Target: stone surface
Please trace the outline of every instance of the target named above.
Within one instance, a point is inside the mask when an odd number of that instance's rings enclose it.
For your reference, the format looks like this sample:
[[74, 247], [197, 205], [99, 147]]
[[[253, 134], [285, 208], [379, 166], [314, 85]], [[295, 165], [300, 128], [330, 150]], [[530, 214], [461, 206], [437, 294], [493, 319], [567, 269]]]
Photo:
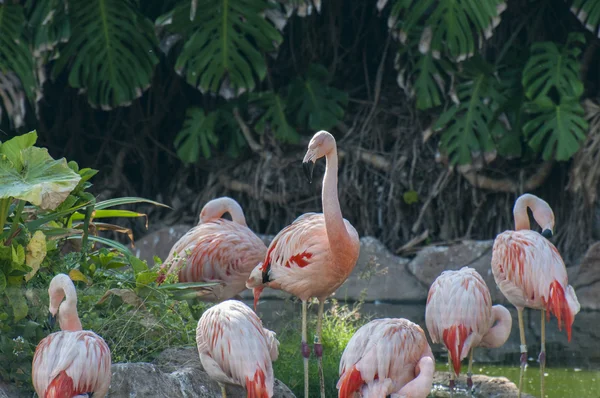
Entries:
[[473, 268], [483, 277], [490, 291], [492, 298], [493, 304], [507, 304], [508, 302], [496, 285], [491, 269], [491, 263], [493, 240], [481, 241], [477, 241], [465, 240], [460, 243], [449, 246], [433, 246], [427, 247], [418, 252], [415, 258], [408, 264], [408, 268], [422, 284], [428, 290], [435, 279], [445, 270], [457, 270], [465, 266]]
[[596, 311], [600, 310], [600, 241], [590, 246], [579, 265], [577, 274], [574, 278], [570, 276], [569, 282], [574, 288], [582, 310], [592, 310]]
[[153, 265], [154, 263], [153, 257], [157, 256], [164, 261], [168, 255], [171, 248], [192, 226], [190, 225], [173, 225], [175, 226], [165, 227], [146, 235], [135, 242], [135, 248], [130, 248], [139, 259], [146, 260], [149, 265]]
[[[213, 398], [221, 396], [219, 384], [210, 379], [203, 369], [195, 348], [175, 348], [166, 350], [152, 363], [120, 363], [112, 365], [112, 376], [111, 387], [107, 398], [161, 398], [165, 397], [174, 398]], [[282, 383], [276, 380], [274, 397], [281, 398], [295, 398], [294, 394]], [[242, 388], [235, 386], [227, 386], [227, 397], [232, 398], [245, 398], [246, 394]]]
[[[492, 377], [474, 374], [472, 378], [473, 384], [473, 394], [471, 395], [467, 392], [466, 375], [461, 375], [456, 381], [457, 385], [453, 397], [458, 398], [468, 397], [475, 398], [507, 398], [518, 397], [518, 386], [505, 377]], [[448, 387], [449, 383], [449, 372], [435, 372], [433, 381], [434, 387], [429, 397], [434, 398], [443, 398], [450, 397], [450, 391]], [[520, 395], [523, 398], [534, 398], [533, 396], [524, 393]]]
[[21, 391], [12, 385], [11, 384], [0, 381], [0, 398], [29, 398], [32, 396], [32, 392], [27, 392]]

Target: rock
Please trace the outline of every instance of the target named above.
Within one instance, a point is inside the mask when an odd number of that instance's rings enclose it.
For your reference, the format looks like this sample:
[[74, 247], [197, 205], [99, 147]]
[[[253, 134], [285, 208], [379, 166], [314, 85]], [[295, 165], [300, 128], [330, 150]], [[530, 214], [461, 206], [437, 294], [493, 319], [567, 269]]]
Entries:
[[[196, 348], [174, 348], [166, 350], [158, 356], [153, 363], [118, 363], [112, 365], [112, 377], [111, 386], [107, 398], [143, 398], [161, 397], [180, 398], [208, 398], [221, 397], [221, 392], [218, 383], [210, 379], [203, 369]], [[295, 398], [294, 394], [280, 381], [276, 380], [274, 398]], [[241, 387], [233, 386], [227, 386], [227, 394], [228, 398], [245, 398], [246, 394]]]
[[175, 226], [165, 227], [146, 235], [135, 242], [135, 248], [132, 249], [135, 255], [142, 260], [146, 260], [151, 267], [154, 263], [153, 257], [157, 256], [164, 261], [167, 257], [171, 248], [192, 226], [190, 225], [173, 225]]
[[0, 381], [0, 398], [28, 398], [32, 396], [32, 392], [27, 391], [27, 392], [19, 390], [17, 387], [6, 382]]
[[408, 264], [408, 268], [423, 285], [428, 290], [435, 279], [445, 270], [457, 270], [465, 266], [473, 268], [483, 277], [490, 291], [493, 303], [496, 304], [507, 304], [508, 302], [497, 286], [494, 279], [491, 269], [491, 263], [493, 240], [481, 241], [475, 241], [465, 240], [458, 244], [447, 246], [433, 246], [427, 247], [418, 252], [415, 258]]
[[582, 310], [591, 310], [596, 311], [600, 310], [600, 241], [591, 245], [584, 256], [579, 266], [578, 272], [575, 277], [570, 279], [570, 283], [574, 288]]
[[[455, 380], [457, 384], [454, 394], [454, 398], [463, 398], [467, 397], [482, 398], [505, 398], [518, 397], [518, 386], [505, 377], [492, 377], [474, 374], [472, 377], [473, 385], [473, 395], [467, 394], [466, 376], [462, 375]], [[429, 397], [442, 398], [450, 397], [450, 391], [448, 387], [449, 383], [449, 372], [435, 372], [433, 382], [435, 387]], [[535, 398], [528, 394], [522, 393], [521, 398]]]

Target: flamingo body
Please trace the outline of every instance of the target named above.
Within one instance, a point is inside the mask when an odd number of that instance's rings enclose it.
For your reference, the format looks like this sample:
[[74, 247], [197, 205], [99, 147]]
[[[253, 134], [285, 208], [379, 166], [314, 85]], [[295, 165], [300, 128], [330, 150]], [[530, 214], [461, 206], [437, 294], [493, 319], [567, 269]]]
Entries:
[[377, 398], [389, 396], [398, 397], [423, 398], [427, 396], [431, 390], [434, 367], [434, 358], [423, 330], [417, 325], [405, 319], [386, 318], [373, 320], [360, 328], [350, 340], [343, 353], [339, 368], [340, 378], [337, 384], [340, 398], [353, 398], [357, 392], [361, 398]]
[[[434, 281], [429, 290], [426, 307], [426, 326], [433, 343], [443, 343], [446, 347], [452, 360], [455, 373], [460, 374], [461, 362], [469, 353], [471, 349], [479, 346], [486, 347], [497, 347], [503, 344], [509, 337], [512, 319], [508, 310], [501, 306], [492, 306], [491, 295], [485, 282], [477, 271], [468, 267], [464, 267], [456, 271], [451, 270], [445, 271]], [[504, 322], [501, 326], [503, 331], [496, 339], [484, 339], [496, 321], [503, 318]]]
[[242, 212], [241, 221], [236, 218], [232, 221], [220, 217], [226, 212], [230, 211], [229, 207], [224, 206], [212, 216], [205, 216], [207, 207], [212, 206], [214, 202], [225, 199], [232, 202], [239, 207], [236, 202], [229, 198], [220, 198], [208, 203], [203, 210], [201, 222], [185, 234], [172, 248], [164, 264], [169, 267], [168, 274], [178, 270], [178, 282], [219, 282], [221, 285], [208, 289], [215, 301], [221, 301], [234, 297], [245, 289], [245, 283], [253, 268], [265, 258], [266, 246], [262, 240], [247, 227]]
[[580, 308], [574, 289], [568, 283], [568, 278], [565, 265], [556, 247], [547, 239], [534, 230], [520, 230], [518, 231], [505, 231], [496, 237], [493, 248], [492, 261], [492, 270], [496, 283], [509, 302], [519, 309], [526, 307], [541, 310], [547, 310], [547, 317], [551, 313], [557, 318], [559, 329], [564, 325], [570, 342], [573, 321]]
[[196, 338], [200, 359], [208, 375], [220, 383], [239, 385], [245, 387], [249, 398], [269, 398], [273, 396], [274, 378], [272, 364], [278, 357], [278, 343], [275, 333], [264, 328], [258, 316], [247, 306], [241, 302], [234, 300], [227, 300], [206, 310], [198, 322], [196, 333]]

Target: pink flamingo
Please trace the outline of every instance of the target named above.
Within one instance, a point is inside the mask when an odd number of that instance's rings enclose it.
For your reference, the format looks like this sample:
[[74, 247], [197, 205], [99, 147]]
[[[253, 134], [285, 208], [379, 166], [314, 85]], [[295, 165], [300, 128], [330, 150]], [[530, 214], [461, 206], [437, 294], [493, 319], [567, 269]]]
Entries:
[[58, 316], [61, 331], [53, 333], [41, 340], [36, 349], [32, 365], [32, 381], [37, 394], [42, 398], [64, 398], [92, 396], [102, 398], [108, 393], [111, 379], [111, 354], [109, 348], [103, 339], [92, 331], [82, 330], [82, 326], [77, 313], [77, 296], [75, 286], [69, 277], [64, 274], [58, 274], [52, 280], [49, 287], [50, 304], [49, 309], [50, 313], [49, 320], [51, 328]]
[[245, 304], [236, 300], [227, 300], [210, 308], [204, 312], [198, 323], [196, 334], [196, 338], [200, 359], [205, 370], [209, 376], [219, 382], [222, 392], [222, 397], [226, 398], [225, 384], [233, 384], [245, 387], [248, 398], [271, 398], [273, 394], [274, 378], [272, 364], [278, 357], [278, 341], [275, 333], [262, 327], [262, 323], [258, 316]]
[[303, 164], [308, 180], [312, 182], [312, 173], [315, 161], [322, 157], [326, 157], [326, 169], [323, 181], [322, 197], [323, 213], [307, 213], [300, 216], [291, 224], [278, 233], [269, 246], [264, 262], [258, 265], [252, 272], [245, 286], [254, 289], [254, 304], [255, 308], [264, 286], [285, 291], [299, 298], [302, 302], [302, 354], [304, 358], [305, 396], [308, 397], [308, 359], [311, 353], [307, 343], [307, 301], [314, 296], [319, 300], [318, 319], [314, 342], [314, 348], [318, 363], [320, 378], [321, 397], [324, 398], [324, 380], [322, 364], [322, 356], [321, 333], [324, 302], [347, 278], [355, 267], [359, 255], [360, 245], [358, 234], [352, 225], [342, 217], [337, 190], [337, 177], [338, 163], [336, 143], [334, 137], [326, 131], [318, 131], [311, 140], [304, 158]]
[[424, 398], [428, 396], [431, 390], [435, 365], [435, 360], [423, 330], [416, 324], [405, 319], [386, 318], [373, 320], [360, 328], [351, 338], [343, 353], [340, 363], [340, 379], [337, 384], [339, 392], [339, 398], [353, 398], [357, 392], [362, 398], [377, 398], [391, 396], [391, 398]]
[[468, 267], [464, 267], [456, 271], [445, 271], [434, 281], [429, 290], [426, 307], [426, 325], [430, 336], [433, 343], [443, 343], [448, 351], [448, 361], [450, 368], [450, 390], [454, 390], [454, 376], [460, 375], [461, 361], [469, 354], [467, 381], [468, 390], [472, 389], [472, 372], [473, 352], [475, 347], [494, 348], [502, 346], [509, 337], [512, 324], [512, 318], [508, 310], [500, 305], [493, 306], [489, 290], [484, 280], [476, 270]]
[[[158, 279], [159, 284], [163, 282], [166, 276], [178, 269], [178, 282], [219, 282], [220, 285], [206, 288], [207, 297], [217, 301], [226, 300], [237, 295], [245, 289], [245, 283], [254, 267], [264, 259], [267, 248], [263, 241], [247, 227], [246, 221], [241, 207], [236, 201], [228, 197], [222, 197], [210, 201], [204, 206], [200, 214], [199, 224], [186, 233], [172, 248], [167, 258], [161, 268], [170, 267], [167, 272]], [[232, 221], [221, 218], [226, 212], [231, 215]]]
[[[524, 307], [541, 310], [541, 350], [539, 355], [541, 387], [542, 396], [544, 396], [545, 338], [545, 320], [552, 314], [557, 318], [559, 329], [565, 324], [568, 340], [571, 341], [571, 330], [575, 315], [579, 312], [580, 306], [574, 290], [569, 284], [565, 265], [557, 249], [548, 239], [552, 237], [554, 224], [554, 214], [548, 203], [531, 194], [524, 194], [516, 200], [513, 210], [515, 225], [515, 231], [508, 230], [498, 235], [494, 242], [491, 266], [496, 283], [506, 298], [517, 308], [521, 343], [521, 367], [519, 383], [519, 396], [520, 398], [524, 370], [527, 360], [527, 349], [524, 331], [523, 314]], [[530, 224], [526, 208], [531, 208], [535, 220], [542, 228], [542, 235], [530, 229]]]

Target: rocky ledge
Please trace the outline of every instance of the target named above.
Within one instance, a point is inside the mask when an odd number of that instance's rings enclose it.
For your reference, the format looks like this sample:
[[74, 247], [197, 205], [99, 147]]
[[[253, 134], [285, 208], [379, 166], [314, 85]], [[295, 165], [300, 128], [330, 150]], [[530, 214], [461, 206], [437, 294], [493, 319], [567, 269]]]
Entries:
[[[456, 380], [457, 384], [453, 396], [455, 398], [509, 398], [518, 397], [518, 387], [508, 379], [504, 377], [491, 377], [483, 375], [473, 375], [472, 379], [473, 383], [473, 393], [472, 395], [467, 392], [466, 380], [466, 376], [462, 375]], [[449, 372], [435, 372], [433, 381], [434, 386], [428, 398], [444, 398], [451, 397], [450, 391], [447, 387], [449, 384]], [[535, 398], [531, 395], [522, 393], [521, 398]]]

